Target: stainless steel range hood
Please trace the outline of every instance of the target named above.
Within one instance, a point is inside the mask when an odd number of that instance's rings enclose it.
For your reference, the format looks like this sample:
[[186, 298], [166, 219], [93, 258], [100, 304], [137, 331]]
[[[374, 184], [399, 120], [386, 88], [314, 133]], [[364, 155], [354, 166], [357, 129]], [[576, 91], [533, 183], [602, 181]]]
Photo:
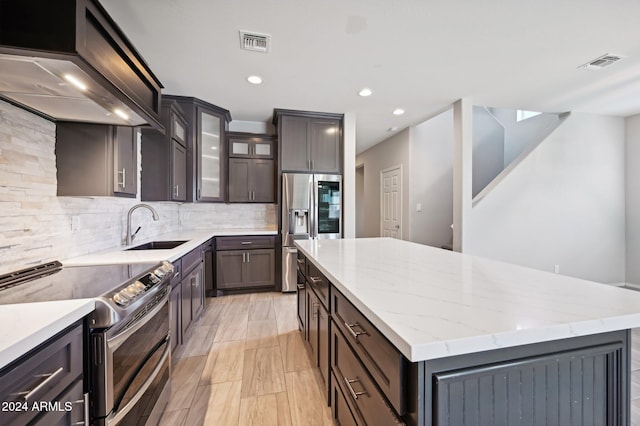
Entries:
[[0, 97], [53, 120], [85, 122], [131, 126], [148, 125], [162, 130], [159, 118], [161, 84], [132, 45], [96, 0], [64, 0], [53, 2], [46, 0], [0, 0]]

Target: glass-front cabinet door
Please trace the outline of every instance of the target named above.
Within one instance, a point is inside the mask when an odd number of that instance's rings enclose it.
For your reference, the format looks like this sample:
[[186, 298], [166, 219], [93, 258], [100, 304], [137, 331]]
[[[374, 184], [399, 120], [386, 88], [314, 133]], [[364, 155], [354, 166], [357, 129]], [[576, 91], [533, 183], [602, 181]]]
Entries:
[[198, 108], [198, 119], [199, 123], [198, 130], [198, 184], [197, 199], [203, 201], [223, 201], [224, 193], [223, 189], [224, 187], [224, 144], [222, 139], [224, 138], [224, 128], [222, 118], [219, 116], [208, 112], [201, 108]]

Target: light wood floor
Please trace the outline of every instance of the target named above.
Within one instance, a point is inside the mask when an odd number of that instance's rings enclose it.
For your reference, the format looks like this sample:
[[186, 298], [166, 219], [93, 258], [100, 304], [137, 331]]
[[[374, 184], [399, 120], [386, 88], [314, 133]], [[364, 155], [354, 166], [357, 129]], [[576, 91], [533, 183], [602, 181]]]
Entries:
[[191, 328], [189, 342], [174, 356], [172, 379], [172, 395], [161, 420], [160, 425], [177, 426], [214, 425], [218, 426], [235, 425], [293, 426], [300, 425], [333, 425], [330, 411], [321, 393], [319, 377], [310, 364], [309, 358], [298, 329], [295, 294], [267, 293], [207, 298], [207, 308], [199, 322]]
[[[207, 308], [199, 322], [192, 327], [190, 340], [174, 357], [172, 377], [172, 395], [160, 424], [169, 426], [226, 425], [300, 426], [333, 425], [330, 410], [323, 399], [318, 375], [312, 368], [298, 328], [296, 313], [296, 294], [258, 293], [248, 295], [226, 296], [218, 298], [207, 298]], [[640, 426], [640, 329], [634, 329], [632, 335], [631, 379], [631, 426]]]

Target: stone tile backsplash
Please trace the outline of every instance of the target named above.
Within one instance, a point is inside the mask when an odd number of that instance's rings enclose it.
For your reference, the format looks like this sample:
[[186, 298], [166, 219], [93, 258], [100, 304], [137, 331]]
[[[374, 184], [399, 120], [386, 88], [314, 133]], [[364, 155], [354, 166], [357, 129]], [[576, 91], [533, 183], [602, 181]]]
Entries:
[[[125, 239], [126, 213], [139, 199], [111, 197], [56, 197], [55, 130], [55, 124], [0, 100], [0, 274], [54, 259], [63, 259], [120, 246]], [[154, 222], [149, 211], [140, 209], [133, 213], [132, 227], [134, 231], [139, 225], [138, 241], [164, 233], [184, 229], [236, 228], [276, 226], [276, 209], [274, 204], [203, 204], [163, 202], [150, 203], [158, 212], [160, 220]]]

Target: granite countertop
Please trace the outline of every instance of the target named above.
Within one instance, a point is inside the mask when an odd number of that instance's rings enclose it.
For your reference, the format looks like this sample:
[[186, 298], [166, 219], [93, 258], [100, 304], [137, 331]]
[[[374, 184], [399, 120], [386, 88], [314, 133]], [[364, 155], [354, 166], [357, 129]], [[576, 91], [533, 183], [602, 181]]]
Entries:
[[296, 245], [326, 276], [408, 359], [413, 362], [618, 330], [640, 327], [640, 292], [523, 267], [389, 238], [296, 241]]
[[5, 305], [0, 305], [0, 323], [2, 327], [0, 334], [0, 369], [17, 359], [56, 334], [93, 311], [95, 307], [94, 299], [76, 299], [78, 300], [45, 302]]
[[[174, 261], [178, 259], [212, 238], [218, 236], [253, 235], [277, 235], [277, 230], [273, 228], [235, 228], [233, 229], [222, 229], [178, 231], [158, 235], [146, 240], [136, 240], [129, 246], [113, 248], [77, 257], [62, 260], [63, 266], [76, 266], [110, 264], [127, 263], [148, 263], [159, 262], [163, 260]], [[130, 247], [134, 247], [150, 241], [181, 241], [186, 240], [187, 242], [172, 249], [144, 250], [125, 250]]]

